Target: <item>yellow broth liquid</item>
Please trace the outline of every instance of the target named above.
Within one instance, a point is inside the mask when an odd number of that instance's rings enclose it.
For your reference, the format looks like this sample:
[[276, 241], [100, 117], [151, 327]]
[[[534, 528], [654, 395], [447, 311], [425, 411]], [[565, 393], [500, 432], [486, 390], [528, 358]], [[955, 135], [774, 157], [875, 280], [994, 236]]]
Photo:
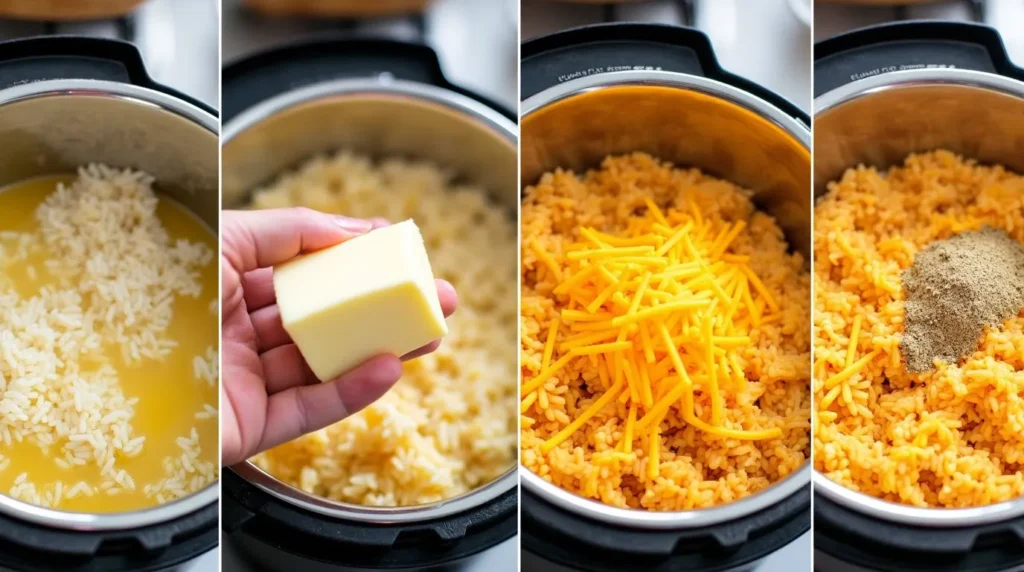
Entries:
[[[163, 466], [164, 457], [178, 457], [183, 452], [174, 441], [179, 437], [188, 437], [194, 426], [199, 434], [202, 460], [218, 464], [218, 416], [208, 419], [195, 419], [206, 403], [218, 408], [219, 389], [193, 377], [193, 357], [205, 356], [208, 346], [218, 347], [218, 317], [210, 311], [211, 300], [218, 299], [218, 266], [215, 258], [201, 270], [202, 295], [197, 298], [177, 296], [174, 302], [173, 320], [165, 335], [179, 344], [165, 361], [144, 360], [131, 368], [125, 364], [117, 347], [107, 348], [107, 355], [116, 369], [126, 398], [139, 397], [133, 418], [134, 436], [146, 436], [142, 453], [133, 458], [118, 457], [117, 466], [127, 471], [135, 481], [136, 489], [111, 496], [99, 491], [93, 496], [79, 495], [71, 499], [65, 498], [55, 509], [93, 513], [130, 511], [156, 506], [156, 500], [144, 494], [145, 485], [158, 482], [166, 477]], [[26, 472], [38, 490], [46, 490], [60, 480], [67, 489], [81, 480], [96, 488], [102, 481], [99, 467], [94, 463], [64, 469], [53, 462], [63, 443], [57, 443], [47, 456], [36, 444], [24, 442], [7, 446], [0, 440], [0, 453], [11, 461], [0, 474], [0, 494], [8, 494], [18, 475]], [[0, 189], [0, 230], [34, 234], [39, 230], [34, 211], [56, 187], [58, 182], [71, 183], [74, 175], [36, 178]], [[216, 236], [202, 222], [176, 202], [159, 195], [157, 214], [172, 240], [182, 239], [204, 243], [217, 253]], [[47, 273], [44, 253], [9, 266], [4, 270], [22, 298], [32, 297], [45, 285], [57, 285], [57, 281]], [[29, 278], [29, 265], [35, 268], [36, 280]]]

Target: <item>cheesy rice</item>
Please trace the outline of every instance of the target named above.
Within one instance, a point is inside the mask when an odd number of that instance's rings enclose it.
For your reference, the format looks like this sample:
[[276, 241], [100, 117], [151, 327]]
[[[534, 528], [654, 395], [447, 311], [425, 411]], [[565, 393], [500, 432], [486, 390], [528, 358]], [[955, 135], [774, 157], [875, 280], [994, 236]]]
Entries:
[[545, 175], [527, 191], [522, 208], [521, 327], [522, 361], [521, 443], [522, 465], [558, 487], [614, 506], [663, 511], [704, 508], [736, 500], [768, 487], [796, 470], [808, 460], [810, 420], [810, 281], [803, 256], [790, 252], [775, 219], [754, 208], [750, 192], [692, 169], [679, 169], [642, 153], [606, 158], [600, 168], [580, 175], [560, 170]]
[[984, 166], [942, 150], [908, 157], [903, 164], [884, 172], [862, 166], [847, 170], [816, 206], [814, 240], [815, 255], [814, 382], [815, 403], [814, 450], [815, 468], [841, 485], [885, 500], [924, 507], [970, 507], [1011, 500], [1024, 494], [1024, 314], [1005, 321], [1000, 327], [987, 328], [974, 352], [956, 363], [940, 363], [934, 371], [907, 373], [899, 347], [904, 315], [901, 275], [914, 261], [915, 254], [934, 241], [986, 226], [1006, 231], [1013, 239], [1024, 243], [1024, 178], [999, 166]]

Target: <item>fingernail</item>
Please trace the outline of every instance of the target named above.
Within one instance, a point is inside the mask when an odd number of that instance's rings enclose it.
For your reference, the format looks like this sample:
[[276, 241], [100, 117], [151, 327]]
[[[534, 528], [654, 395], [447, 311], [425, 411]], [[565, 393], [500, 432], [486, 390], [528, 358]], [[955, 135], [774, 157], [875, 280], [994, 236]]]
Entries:
[[365, 233], [372, 229], [372, 223], [366, 220], [346, 217], [336, 217], [335, 222], [344, 230], [355, 233]]

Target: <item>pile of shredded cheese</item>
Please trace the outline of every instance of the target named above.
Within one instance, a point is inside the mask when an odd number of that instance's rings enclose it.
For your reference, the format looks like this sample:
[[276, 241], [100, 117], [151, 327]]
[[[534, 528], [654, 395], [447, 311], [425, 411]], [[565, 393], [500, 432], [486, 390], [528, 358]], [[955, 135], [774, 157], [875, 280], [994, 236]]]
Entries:
[[[702, 193], [688, 193], [662, 208], [647, 194], [624, 197], [626, 203], [639, 201], [618, 224], [608, 224], [609, 217], [580, 218], [602, 224], [579, 225], [567, 236], [556, 228], [545, 237], [533, 219], [548, 211], [533, 203], [557, 203], [559, 191], [575, 194], [574, 175], [558, 172], [527, 191], [523, 225], [524, 273], [524, 319], [547, 323], [534, 336], [524, 331], [524, 350], [543, 339], [543, 350], [536, 366], [524, 358], [521, 409], [524, 432], [524, 465], [559, 485], [571, 482], [578, 492], [613, 503], [663, 509], [710, 505], [751, 492], [742, 484], [709, 500], [694, 498], [680, 503], [624, 498], [599, 483], [600, 479], [642, 476], [644, 495], [652, 495], [658, 478], [667, 478], [679, 487], [689, 484], [674, 476], [679, 461], [689, 454], [689, 468], [708, 474], [724, 463], [699, 456], [711, 448], [681, 451], [682, 431], [688, 428], [750, 460], [750, 474], [771, 455], [770, 463], [787, 463], [777, 477], [804, 462], [809, 424], [808, 279], [800, 256], [784, 254], [785, 243], [771, 218], [755, 211], [740, 190], [729, 185], [723, 199], [733, 201], [744, 216], [725, 218], [718, 204], [701, 207]], [[750, 263], [754, 244], [748, 219], [760, 237], [769, 221], [773, 241], [765, 256], [774, 260], [771, 288]], [[779, 352], [770, 343], [800, 330], [800, 352], [772, 361]], [[805, 298], [785, 312], [780, 278], [794, 281], [791, 294]], [[781, 408], [774, 416], [758, 410], [758, 398], [770, 390]], [[605, 170], [613, 163], [649, 165], [649, 156], [606, 159]], [[791, 433], [798, 452], [775, 453], [784, 435]], [[767, 385], [778, 381], [799, 382], [795, 390]], [[664, 473], [661, 466], [667, 454], [673, 465]], [[767, 455], [749, 444], [764, 443]], [[680, 172], [660, 165], [658, 171]], [[770, 484], [760, 478], [755, 488]], [[554, 227], [566, 222], [553, 217]]]
[[[691, 200], [689, 212], [669, 211], [668, 216], [647, 198], [647, 216], [636, 220], [627, 236], [611, 236], [590, 228], [580, 229], [585, 242], [571, 243], [562, 261], [556, 261], [533, 240], [529, 246], [562, 282], [553, 292], [569, 295], [577, 309], [563, 309], [549, 327], [541, 372], [523, 385], [521, 409], [526, 410], [537, 397], [537, 389], [571, 360], [585, 357], [596, 362], [603, 382], [614, 379], [610, 389], [566, 427], [541, 445], [545, 453], [560, 444], [615, 398], [629, 406], [629, 418], [617, 452], [630, 454], [636, 437], [646, 435], [655, 453], [659, 448], [659, 426], [671, 406], [679, 406], [683, 420], [701, 430], [732, 439], [757, 440], [782, 437], [781, 429], [745, 430], [724, 426], [724, 392], [742, 388], [747, 382], [737, 361], [737, 349], [750, 344], [749, 330], [753, 326], [781, 319], [778, 304], [748, 265], [749, 256], [725, 254], [729, 246], [745, 226], [745, 221], [715, 225], [706, 220]], [[695, 415], [693, 393], [698, 385], [711, 396], [710, 424]], [[562, 356], [551, 365], [560, 320], [568, 324], [571, 334], [556, 346]], [[648, 477], [658, 476], [659, 455], [648, 456]]]

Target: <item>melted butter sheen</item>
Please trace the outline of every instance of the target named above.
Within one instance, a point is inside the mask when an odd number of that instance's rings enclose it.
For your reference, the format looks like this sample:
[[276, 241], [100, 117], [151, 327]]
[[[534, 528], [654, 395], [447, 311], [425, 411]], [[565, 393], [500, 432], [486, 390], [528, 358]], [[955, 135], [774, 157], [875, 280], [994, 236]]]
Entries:
[[[194, 426], [199, 433], [203, 460], [215, 462], [218, 450], [218, 427], [216, 418], [201, 420], [194, 417], [206, 403], [219, 408], [218, 389], [193, 377], [193, 356], [204, 356], [208, 346], [218, 347], [218, 319], [210, 312], [210, 302], [218, 296], [217, 263], [211, 262], [201, 269], [202, 296], [195, 298], [178, 296], [174, 303], [174, 317], [166, 335], [179, 343], [166, 361], [145, 360], [134, 368], [125, 365], [116, 346], [108, 348], [107, 355], [117, 370], [126, 398], [138, 397], [133, 424], [136, 436], [146, 436], [143, 452], [133, 459], [118, 458], [118, 466], [133, 476], [137, 490], [112, 496], [101, 494], [64, 499], [57, 509], [96, 513], [136, 510], [155, 506], [157, 502], [143, 493], [145, 485], [164, 479], [163, 459], [182, 453], [174, 441], [179, 437], [187, 437]], [[46, 488], [60, 480], [66, 489], [82, 480], [96, 488], [101, 481], [99, 468], [94, 464], [66, 469], [57, 466], [52, 457], [33, 444], [22, 443], [6, 446], [0, 441], [0, 453], [11, 461], [9, 466], [0, 472], [0, 495], [9, 492], [17, 476], [25, 472], [38, 488]], [[0, 230], [32, 234], [40, 229], [33, 213], [59, 182], [70, 183], [75, 178], [69, 175], [37, 178], [0, 189]], [[157, 213], [172, 240], [182, 239], [204, 243], [217, 252], [216, 236], [180, 205], [161, 196]], [[34, 296], [44, 285], [57, 286], [57, 281], [47, 273], [44, 262], [47, 254], [41, 254], [7, 267], [4, 271], [22, 298]], [[35, 269], [36, 279], [31, 278], [30, 266]], [[54, 457], [59, 450], [59, 445], [52, 450]]]

